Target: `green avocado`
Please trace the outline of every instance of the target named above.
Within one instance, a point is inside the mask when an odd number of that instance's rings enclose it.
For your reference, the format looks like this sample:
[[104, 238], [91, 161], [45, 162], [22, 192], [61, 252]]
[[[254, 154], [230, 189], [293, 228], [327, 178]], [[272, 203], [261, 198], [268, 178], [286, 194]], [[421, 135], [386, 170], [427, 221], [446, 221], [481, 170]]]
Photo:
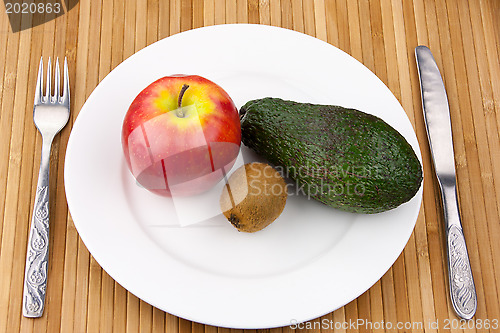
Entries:
[[264, 98], [247, 102], [240, 110], [240, 117], [243, 143], [280, 169], [288, 177], [296, 182], [296, 190], [327, 205], [344, 211], [360, 213], [378, 213], [392, 209], [410, 200], [419, 190], [422, 180], [422, 167], [411, 146], [399, 132], [378, 117], [357, 110], [331, 105], [321, 105], [301, 103], [274, 98]]

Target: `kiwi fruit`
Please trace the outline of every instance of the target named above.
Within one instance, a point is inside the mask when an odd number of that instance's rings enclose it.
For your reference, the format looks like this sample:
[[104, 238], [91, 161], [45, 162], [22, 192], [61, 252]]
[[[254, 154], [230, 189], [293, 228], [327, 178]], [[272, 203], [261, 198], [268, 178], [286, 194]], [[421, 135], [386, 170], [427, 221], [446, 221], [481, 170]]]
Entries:
[[222, 191], [220, 199], [220, 206], [224, 216], [228, 219], [231, 224], [240, 231], [245, 232], [252, 233], [263, 229], [273, 222], [283, 212], [287, 197], [287, 187], [283, 178], [279, 172], [269, 164], [255, 162], [243, 165], [232, 173]]

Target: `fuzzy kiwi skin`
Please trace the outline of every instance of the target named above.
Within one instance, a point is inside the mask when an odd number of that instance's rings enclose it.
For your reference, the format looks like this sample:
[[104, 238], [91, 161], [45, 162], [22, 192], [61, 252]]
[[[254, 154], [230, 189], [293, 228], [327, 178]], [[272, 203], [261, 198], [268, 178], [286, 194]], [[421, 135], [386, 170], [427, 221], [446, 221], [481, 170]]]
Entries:
[[285, 181], [278, 171], [268, 164], [253, 162], [240, 167], [230, 176], [227, 183], [224, 187], [220, 199], [220, 203], [221, 209], [224, 215], [233, 226], [240, 231], [245, 232], [252, 233], [263, 229], [273, 222], [283, 212], [287, 197], [287, 187]]

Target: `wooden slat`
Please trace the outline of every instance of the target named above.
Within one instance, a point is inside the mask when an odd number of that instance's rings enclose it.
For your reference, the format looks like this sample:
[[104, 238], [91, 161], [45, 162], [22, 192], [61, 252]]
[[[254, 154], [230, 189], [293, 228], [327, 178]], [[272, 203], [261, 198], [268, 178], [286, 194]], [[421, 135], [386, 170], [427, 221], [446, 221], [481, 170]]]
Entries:
[[[78, 238], [76, 229], [68, 213], [67, 212], [66, 221], [62, 220], [60, 224], [66, 227], [66, 236], [65, 249], [61, 251], [64, 255], [64, 261], [61, 303], [61, 322], [60, 331], [71, 331], [73, 327], [73, 322], [75, 306], [76, 282], [76, 259], [74, 254], [77, 252], [77, 240]], [[76, 64], [76, 52], [78, 36], [78, 25], [70, 22], [77, 22], [79, 15], [79, 8], [77, 7], [67, 14], [66, 21], [66, 50], [65, 54], [67, 58], [68, 62], [69, 71], [74, 73]], [[75, 83], [73, 78], [70, 79], [70, 91], [73, 92], [75, 87]], [[70, 124], [72, 124], [75, 118], [75, 114], [73, 112], [70, 117]], [[71, 0], [70, 4], [76, 4], [75, 0]], [[66, 140], [63, 140], [64, 144], [68, 144]]]
[[159, 14], [158, 32], [159, 39], [161, 39], [167, 37], [170, 33], [170, 7], [168, 2], [166, 1], [159, 1], [159, 10], [158, 16]]
[[[88, 97], [92, 91], [92, 87], [96, 86], [99, 81], [100, 48], [102, 16], [102, 0], [99, 0], [92, 3], [90, 14], [90, 22], [94, 22], [97, 24], [91, 24], [89, 32], [89, 49], [87, 60], [87, 87], [86, 96]], [[88, 332], [95, 332], [99, 331], [100, 327], [101, 288], [102, 272], [98, 264], [93, 257], [90, 257], [88, 281], [87, 323], [86, 328]]]
[[[0, 128], [2, 133], [10, 127], [9, 113], [5, 111], [7, 107], [3, 105], [3, 102], [7, 96], [4, 94], [5, 88], [5, 76], [7, 52], [0, 52], [0, 89], [0, 112]], [[0, 188], [4, 189], [6, 187], [7, 179], [7, 173], [9, 161], [8, 148], [10, 141], [4, 139], [0, 141]], [[3, 214], [5, 206], [6, 191], [0, 191], [0, 235], [3, 228], [4, 215]], [[4, 33], [0, 35], [0, 49], [6, 51], [9, 33]], [[2, 31], [8, 31], [10, 28], [8, 20], [1, 20], [1, 27]], [[6, 102], [10, 104], [10, 101]]]
[[215, 0], [204, 0], [204, 4], [203, 8], [204, 14], [204, 24], [205, 26], [214, 25], [215, 23]]
[[293, 25], [293, 30], [299, 31], [300, 32], [304, 32], [304, 18], [303, 1], [301, 0], [291, 0], [292, 13], [293, 17], [292, 19]]
[[289, 1], [284, 0], [282, 1], [280, 0], [281, 12], [281, 27], [289, 29], [293, 29], [293, 18], [291, 2]]
[[192, 8], [193, 14], [193, 28], [197, 28], [205, 26], [204, 25], [204, 1], [202, 0], [193, 0], [193, 10]]
[[[376, 74], [397, 97], [410, 119], [420, 144], [424, 172], [423, 203], [413, 232], [402, 254], [381, 279], [359, 297], [338, 310], [311, 321], [317, 325], [310, 332], [492, 332], [500, 330], [478, 326], [486, 320], [500, 320], [500, 99], [500, 1], [496, 0], [134, 0], [71, 0], [74, 8], [64, 15], [23, 31], [13, 33], [7, 15], [2, 11], [0, 18], [0, 332], [101, 332], [242, 333], [243, 330], [220, 328], [191, 322], [166, 313], [140, 300], [113, 280], [92, 257], [79, 237], [67, 208], [64, 190], [64, 158], [71, 127], [88, 96], [101, 80], [126, 58], [155, 41], [183, 31], [209, 25], [229, 23], [252, 23], [278, 26], [306, 33], [328, 42], [353, 56]], [[422, 113], [419, 84], [413, 49], [420, 43], [430, 47], [441, 71], [449, 97], [460, 202], [465, 233], [478, 293], [478, 321], [463, 327], [444, 327], [446, 319], [458, 324], [450, 303], [439, 188], [435, 178]], [[58, 189], [51, 194], [51, 221], [49, 275], [46, 310], [42, 319], [22, 318], [21, 309], [24, 268], [28, 232], [39, 167], [41, 138], [33, 124], [31, 114], [39, 57], [68, 57], [71, 80], [72, 113], [70, 123], [54, 141], [51, 165], [51, 186]], [[395, 327], [360, 327], [356, 330], [341, 324], [361, 320], [373, 323], [411, 323], [413, 327], [399, 330]], [[17, 26], [32, 20], [31, 15], [18, 15], [12, 23]], [[248, 332], [291, 333], [290, 327]], [[54, 13], [35, 17], [35, 21], [53, 18]], [[318, 327], [327, 320], [338, 326]]]
[[247, 0], [248, 12], [248, 23], [258, 24], [259, 22], [259, 0]]
[[159, 39], [158, 32], [159, 34], [159, 29], [158, 29], [160, 17], [159, 16], [159, 0], [152, 0], [150, 1], [146, 1], [145, 4], [147, 12], [146, 13], [146, 45], [149, 45], [155, 42]]
[[271, 20], [270, 5], [269, 0], [260, 0], [259, 3], [259, 23], [262, 24], [269, 25], [271, 24]]
[[270, 17], [271, 25], [276, 26], [281, 26], [281, 1], [279, 0], [271, 0], [269, 1], [270, 13]]
[[316, 37], [315, 15], [314, 6], [314, 2], [312, 1], [303, 1], [303, 8], [302, 8], [304, 20], [304, 32], [309, 35]]
[[225, 1], [223, 0], [215, 0], [214, 7], [214, 14], [215, 18], [214, 23], [217, 24], [222, 24], [226, 23], [225, 18], [226, 18], [226, 14]]
[[241, 0], [237, 1], [237, 19], [238, 23], [248, 23], [248, 0]]
[[237, 3], [234, 1], [226, 1], [225, 6], [226, 23], [229, 24], [231, 24], [238, 23], [237, 12]]
[[[111, 69], [112, 55], [112, 46], [113, 27], [114, 1], [103, 1], [102, 5], [100, 42], [99, 63], [99, 82], [108, 74]], [[99, 317], [99, 326], [98, 331], [103, 332], [111, 332], [113, 328], [113, 312], [114, 290], [114, 281], [106, 272], [102, 271], [101, 279], [101, 283]], [[158, 21], [151, 20], [156, 23]], [[122, 37], [119, 33], [118, 36]]]

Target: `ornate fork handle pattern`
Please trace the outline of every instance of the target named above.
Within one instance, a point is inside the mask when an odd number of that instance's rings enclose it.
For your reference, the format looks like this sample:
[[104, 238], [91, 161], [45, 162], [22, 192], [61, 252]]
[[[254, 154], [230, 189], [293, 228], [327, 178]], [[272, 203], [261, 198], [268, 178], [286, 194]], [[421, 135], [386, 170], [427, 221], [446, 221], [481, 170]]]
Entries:
[[27, 317], [40, 317], [43, 312], [46, 291], [48, 268], [49, 232], [49, 164], [51, 142], [47, 144], [44, 142], [42, 150], [42, 155], [32, 220], [29, 234], [24, 286], [23, 305], [23, 314]]

